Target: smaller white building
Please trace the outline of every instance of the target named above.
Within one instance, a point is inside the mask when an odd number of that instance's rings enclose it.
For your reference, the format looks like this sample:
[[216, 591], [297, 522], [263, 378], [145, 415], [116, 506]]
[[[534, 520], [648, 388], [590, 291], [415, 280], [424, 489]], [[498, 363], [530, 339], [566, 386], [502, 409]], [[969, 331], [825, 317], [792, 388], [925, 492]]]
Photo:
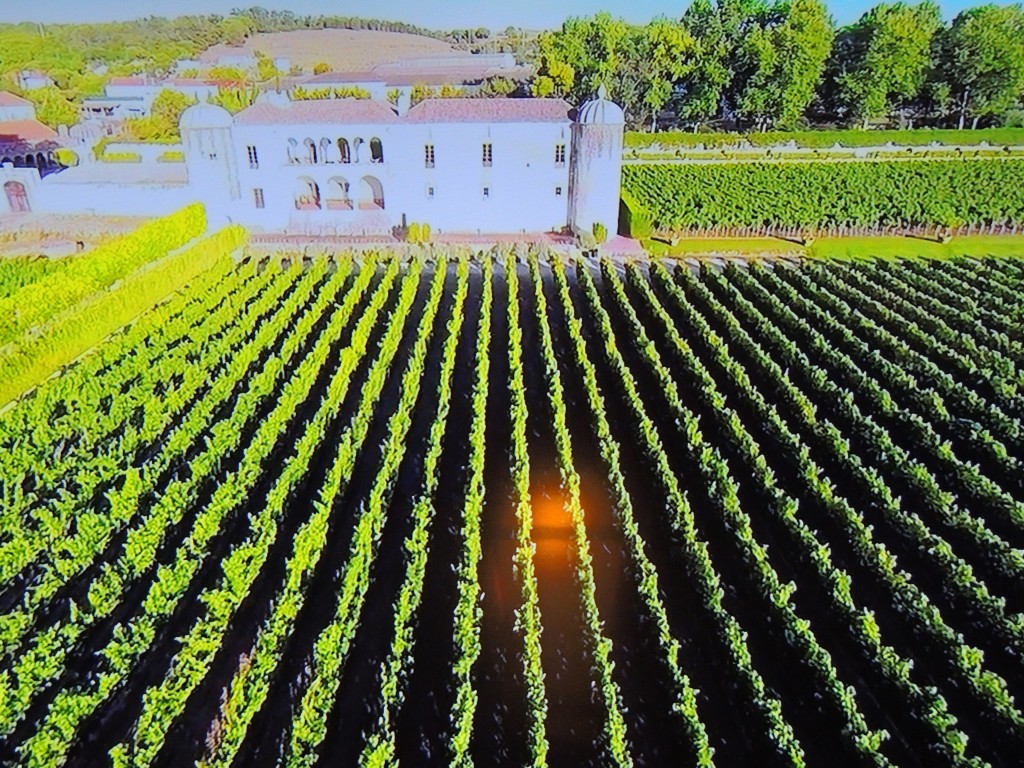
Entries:
[[18, 84], [20, 88], [27, 91], [50, 87], [54, 85], [54, 81], [44, 72], [37, 70], [22, 70], [18, 75]]
[[161, 92], [167, 90], [180, 93], [198, 102], [211, 101], [226, 83], [220, 81], [194, 78], [178, 78], [163, 80], [141, 76], [112, 78], [104, 87], [104, 97], [85, 97], [80, 110], [83, 120], [116, 121], [150, 116], [153, 102]]

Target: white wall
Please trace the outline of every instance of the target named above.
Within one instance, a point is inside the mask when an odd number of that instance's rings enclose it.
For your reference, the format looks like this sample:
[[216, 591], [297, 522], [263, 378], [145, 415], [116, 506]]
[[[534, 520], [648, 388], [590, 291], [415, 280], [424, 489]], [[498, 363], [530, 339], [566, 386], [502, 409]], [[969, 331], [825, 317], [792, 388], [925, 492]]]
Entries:
[[185, 185], [117, 184], [62, 184], [43, 184], [43, 194], [35, 196], [39, 204], [33, 206], [33, 212], [77, 214], [160, 216], [169, 214], [196, 200], [194, 192]]
[[27, 201], [31, 212], [35, 212], [40, 202], [39, 186], [40, 178], [36, 168], [16, 168], [6, 164], [0, 167], [0, 213], [7, 213], [11, 211], [4, 185], [8, 182], [21, 183], [25, 189]]
[[30, 104], [20, 105], [12, 105], [0, 106], [0, 121], [6, 121], [29, 120], [35, 119], [35, 110], [34, 105]]
[[[309, 231], [385, 231], [402, 222], [429, 222], [433, 231], [505, 233], [557, 230], [566, 225], [569, 189], [568, 172], [571, 136], [568, 123], [504, 124], [462, 123], [447, 125], [402, 124], [384, 125], [235, 126], [236, 152], [242, 203], [235, 212], [238, 220], [272, 229], [290, 224]], [[369, 174], [383, 185], [386, 215], [355, 210], [296, 211], [295, 198], [304, 176], [318, 184], [322, 200], [328, 199], [331, 177], [341, 177], [348, 181], [353, 202], [360, 196], [360, 180]], [[295, 138], [300, 146], [308, 136], [319, 145], [322, 137], [333, 140], [329, 163], [293, 164], [288, 161], [288, 138]], [[356, 137], [365, 139], [360, 163], [338, 163], [334, 141], [343, 136], [352, 146]], [[369, 138], [376, 136], [383, 142], [384, 163], [369, 163]], [[555, 144], [566, 144], [566, 162], [562, 168], [555, 165]], [[435, 168], [425, 168], [424, 145], [434, 144]], [[482, 148], [485, 141], [492, 144], [492, 167], [483, 167]], [[247, 146], [257, 148], [259, 169], [249, 168]], [[264, 210], [255, 209], [255, 188], [263, 189]], [[428, 187], [434, 187], [433, 198], [428, 195]]]

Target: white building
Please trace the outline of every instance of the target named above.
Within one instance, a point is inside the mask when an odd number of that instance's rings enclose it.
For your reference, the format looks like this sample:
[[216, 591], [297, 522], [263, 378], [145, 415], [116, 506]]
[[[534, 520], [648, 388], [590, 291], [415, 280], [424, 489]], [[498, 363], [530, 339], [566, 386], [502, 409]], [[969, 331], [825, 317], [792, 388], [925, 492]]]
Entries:
[[511, 233], [573, 230], [589, 232], [598, 221], [614, 234], [618, 211], [623, 121], [622, 109], [602, 96], [582, 106], [576, 116], [566, 101], [551, 99], [429, 99], [401, 114], [386, 101], [353, 99], [290, 102], [283, 94], [266, 94], [260, 101], [234, 116], [218, 106], [200, 103], [185, 110], [180, 123], [186, 163], [154, 169], [147, 163], [125, 166], [90, 164], [52, 174], [31, 189], [31, 210], [71, 212], [74, 207], [99, 213], [166, 213], [188, 200], [202, 200], [214, 225], [230, 220], [260, 230], [316, 234], [388, 234], [402, 224], [428, 223], [435, 233]]
[[35, 90], [53, 86], [55, 82], [45, 73], [38, 70], [22, 70], [18, 75], [18, 84], [21, 89], [26, 90]]
[[82, 118], [88, 120], [117, 121], [148, 116], [151, 112], [153, 102], [163, 90], [175, 91], [199, 102], [208, 101], [217, 95], [224, 82], [220, 81], [190, 78], [179, 78], [163, 80], [137, 76], [112, 78], [104, 89], [104, 97], [84, 97], [81, 109]]

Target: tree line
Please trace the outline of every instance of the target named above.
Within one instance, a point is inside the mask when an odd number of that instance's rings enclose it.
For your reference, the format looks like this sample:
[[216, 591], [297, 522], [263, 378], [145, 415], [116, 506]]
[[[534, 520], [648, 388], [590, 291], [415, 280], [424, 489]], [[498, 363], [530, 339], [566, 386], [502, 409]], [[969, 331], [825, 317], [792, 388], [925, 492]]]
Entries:
[[1019, 5], [984, 5], [965, 10], [947, 24], [933, 0], [912, 4], [902, 2], [877, 4], [854, 23], [837, 29], [822, 0], [695, 0], [679, 20], [658, 18], [643, 26], [633, 26], [606, 13], [566, 20], [560, 30], [542, 33], [537, 44], [537, 72], [530, 87], [535, 96], [561, 96], [576, 104], [592, 96], [601, 83], [625, 109], [629, 125], [656, 129], [663, 114], [677, 124], [695, 129], [710, 125], [751, 130], [790, 129], [815, 124], [868, 126], [873, 123], [969, 127], [1003, 124], [1014, 119], [1024, 93], [1024, 9]]

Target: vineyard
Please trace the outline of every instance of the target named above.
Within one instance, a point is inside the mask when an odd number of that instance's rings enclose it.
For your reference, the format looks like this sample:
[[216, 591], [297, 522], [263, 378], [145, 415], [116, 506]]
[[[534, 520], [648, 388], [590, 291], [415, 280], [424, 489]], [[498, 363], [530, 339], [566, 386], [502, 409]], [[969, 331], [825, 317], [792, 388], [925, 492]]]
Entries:
[[770, 163], [722, 163], [711, 165], [650, 164], [623, 167], [623, 187], [627, 197], [636, 201], [658, 229], [702, 231], [725, 227], [758, 229], [767, 227], [818, 230], [841, 227], [863, 230], [891, 227], [908, 229], [937, 225], [954, 228], [967, 224], [1013, 226], [1014, 234], [1024, 222], [1024, 192], [1017, 180], [1024, 171], [1024, 159], [945, 160]]
[[1024, 365], [1024, 263], [1008, 259], [867, 261], [693, 271], [668, 262], [577, 261], [524, 250], [440, 259], [341, 254], [283, 268], [272, 262], [218, 260], [179, 291], [0, 415], [0, 763], [30, 766], [492, 766], [1014, 766], [1024, 749]]

